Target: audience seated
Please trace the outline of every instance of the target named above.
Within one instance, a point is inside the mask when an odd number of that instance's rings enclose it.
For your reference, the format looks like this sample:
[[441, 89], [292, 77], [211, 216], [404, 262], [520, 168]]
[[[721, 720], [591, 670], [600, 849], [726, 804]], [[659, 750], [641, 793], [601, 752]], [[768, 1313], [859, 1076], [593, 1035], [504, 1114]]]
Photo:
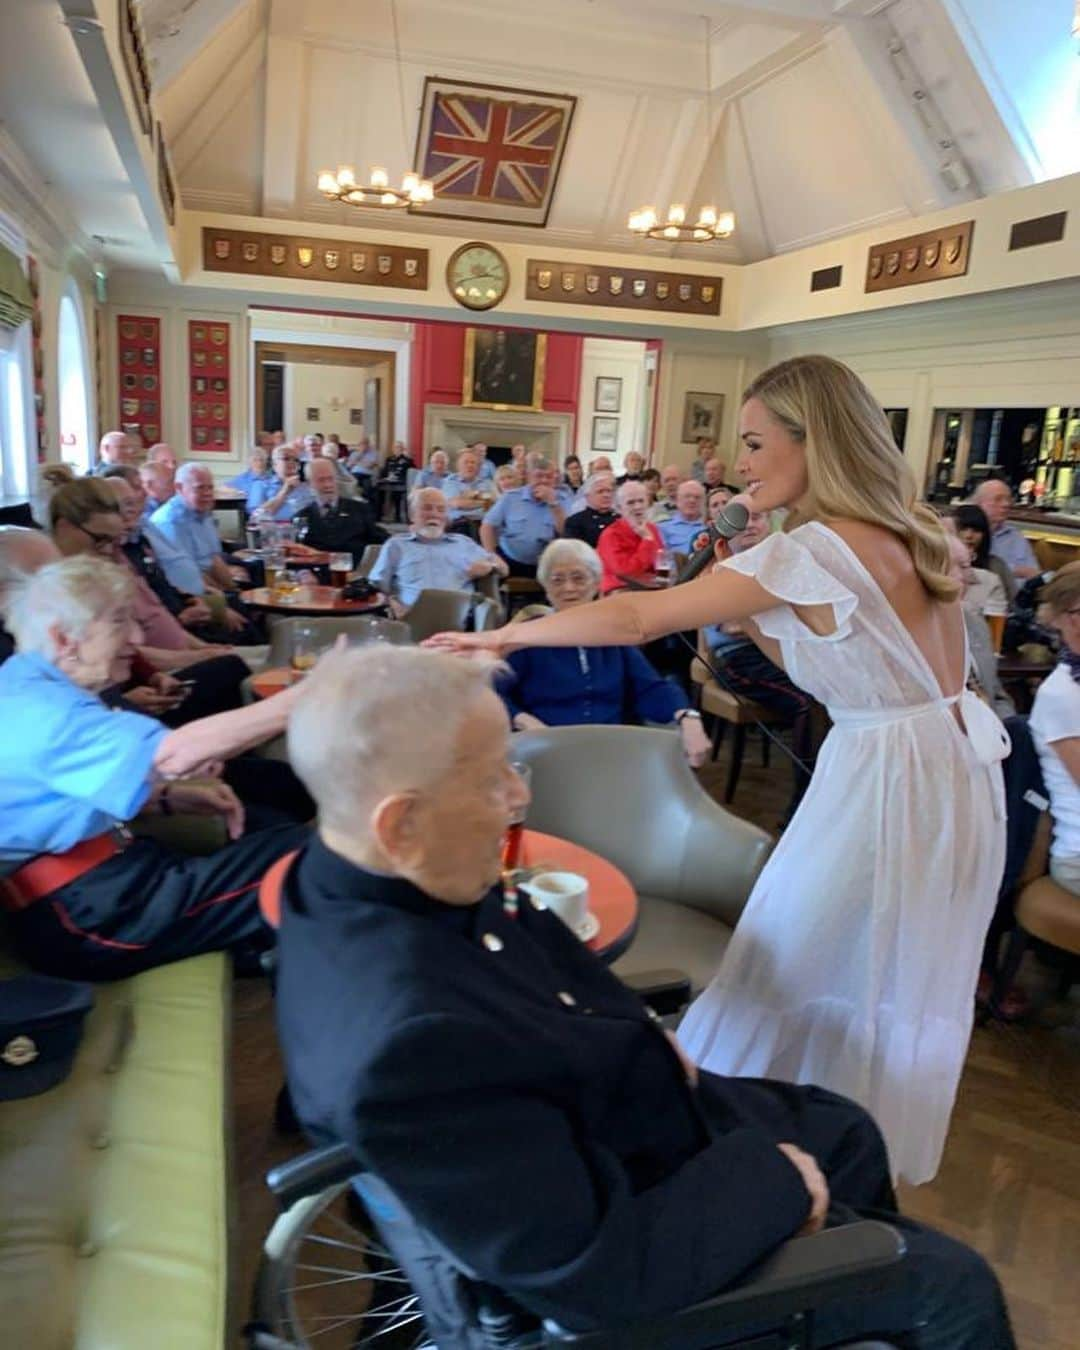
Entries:
[[496, 498], [494, 484], [483, 480], [480, 475], [480, 460], [471, 449], [465, 449], [458, 455], [455, 472], [448, 479], [444, 489], [449, 508], [451, 528], [463, 529], [467, 533], [475, 533], [484, 515]]
[[160, 464], [164, 466], [170, 475], [174, 476], [179, 466], [179, 461], [172, 447], [165, 442], [157, 442], [147, 451], [145, 463]]
[[[598, 647], [590, 648], [525, 648], [507, 657], [508, 673], [497, 680], [497, 689], [503, 699], [515, 730], [530, 730], [549, 725], [652, 723], [678, 726], [689, 763], [696, 766], [704, 762], [710, 747], [699, 713], [689, 707], [685, 694], [676, 684], [662, 677], [636, 647]], [[599, 590], [603, 567], [595, 550], [579, 540], [555, 540], [545, 548], [538, 567], [538, 578], [555, 612], [595, 600]]]
[[591, 475], [603, 472], [614, 472], [612, 463], [610, 457], [603, 455], [593, 456], [588, 465], [588, 475]]
[[304, 542], [309, 546], [329, 552], [345, 551], [352, 554], [354, 567], [368, 545], [383, 542], [387, 533], [377, 524], [372, 509], [365, 501], [340, 496], [341, 483], [333, 462], [323, 455], [312, 460], [307, 469], [307, 484], [314, 496], [312, 503], [298, 511], [294, 519], [299, 529], [306, 527]]
[[223, 592], [235, 589], [238, 579], [245, 580], [247, 575], [242, 568], [236, 574], [225, 559], [223, 545], [213, 516], [215, 495], [215, 487], [212, 472], [207, 466], [196, 462], [186, 462], [176, 473], [177, 493], [154, 513], [150, 523], [179, 550], [195, 563], [207, 584]]
[[[118, 494], [124, 525], [128, 532], [125, 545], [145, 557], [150, 553], [157, 569], [166, 579], [172, 593], [196, 598], [203, 596], [207, 589], [206, 582], [196, 562], [158, 529], [146, 515], [148, 499], [144, 485], [144, 470], [136, 471], [131, 465], [113, 465], [102, 476], [105, 481], [122, 480], [132, 491]], [[178, 610], [165, 595], [159, 593], [159, 597], [179, 618], [183, 605]], [[142, 567], [137, 569], [157, 592], [157, 587]], [[154, 466], [155, 471], [166, 472], [163, 467]], [[132, 513], [137, 506], [139, 516], [133, 517]]]
[[576, 504], [584, 487], [584, 473], [580, 458], [576, 455], [570, 455], [565, 460], [563, 466], [562, 485], [572, 493], [572, 499]]
[[494, 479], [495, 471], [495, 466], [488, 458], [488, 447], [483, 442], [477, 442], [471, 447], [478, 460], [478, 473], [481, 480], [490, 482]]
[[558, 484], [555, 467], [546, 459], [539, 456], [529, 468], [527, 486], [504, 493], [485, 514], [480, 527], [480, 539], [484, 548], [504, 558], [511, 576], [535, 578], [537, 562], [546, 544], [563, 530], [571, 497], [568, 490]]
[[377, 448], [373, 446], [367, 436], [362, 436], [356, 447], [351, 451], [346, 460], [346, 466], [353, 475], [362, 490], [368, 491], [378, 472], [379, 464], [379, 457]]
[[701, 540], [707, 529], [708, 523], [705, 516], [706, 489], [694, 479], [689, 479], [679, 485], [676, 500], [676, 513], [659, 524], [658, 528], [665, 547], [672, 551], [688, 555], [694, 551], [695, 543]]
[[143, 513], [144, 520], [149, 521], [155, 511], [175, 494], [175, 482], [174, 473], [166, 464], [146, 462], [139, 469], [140, 481], [146, 496], [146, 500]]
[[[245, 812], [231, 788], [211, 778], [223, 760], [282, 731], [295, 691], [174, 730], [138, 713], [108, 709], [98, 696], [128, 639], [133, 579], [128, 571], [99, 558], [77, 557], [46, 565], [11, 588], [5, 598], [6, 620], [18, 650], [0, 669], [0, 697], [21, 711], [20, 736], [0, 739], [0, 814], [5, 822], [0, 861], [5, 874], [2, 893], [11, 932], [23, 959], [40, 971], [66, 978], [113, 980], [203, 951], [246, 945], [269, 946], [270, 937], [259, 915], [256, 885], [267, 865], [305, 840], [306, 828], [298, 826], [243, 835]], [[223, 816], [233, 843], [211, 857], [188, 859], [144, 838], [133, 841], [115, 826], [143, 812], [175, 812]]]
[[[781, 716], [785, 725], [793, 727], [792, 749], [797, 758], [812, 771], [814, 759], [814, 748], [810, 714], [813, 700], [794, 684], [785, 671], [773, 662], [755, 643], [750, 634], [754, 625], [707, 626], [702, 632], [713, 661], [722, 677], [721, 686]], [[769, 533], [768, 515], [760, 512], [751, 512], [745, 529], [730, 540], [728, 547], [735, 554], [744, 552], [762, 541]], [[790, 818], [809, 785], [810, 773], [793, 762], [793, 792], [786, 816]]]
[[987, 479], [977, 487], [972, 501], [984, 511], [991, 529], [990, 552], [1006, 564], [1017, 581], [1022, 581], [1037, 575], [1041, 571], [1031, 543], [1008, 519], [1013, 502], [1012, 492], [1008, 484], [998, 479]]
[[585, 482], [583, 490], [584, 503], [581, 508], [568, 513], [562, 530], [566, 538], [580, 540], [595, 549], [603, 531], [619, 519], [618, 513], [613, 509], [616, 488], [614, 474], [602, 471], [590, 474]]
[[[786, 1239], [871, 1211], [899, 1227], [906, 1241], [906, 1289], [896, 1300], [869, 1291], [857, 1304], [825, 1308], [814, 1318], [813, 1345], [821, 1347], [902, 1332], [940, 1350], [1012, 1350], [1002, 1293], [984, 1260], [956, 1241], [897, 1215], [883, 1142], [871, 1118], [854, 1103], [815, 1087], [717, 1077], [693, 1067], [635, 997], [550, 911], [525, 902], [509, 914], [500, 878], [502, 838], [509, 820], [527, 805], [527, 789], [510, 769], [507, 719], [480, 666], [423, 650], [388, 648], [332, 654], [311, 676], [289, 724], [290, 755], [319, 803], [319, 829], [285, 877], [279, 945], [278, 1021], [292, 1097], [304, 1129], [317, 1143], [344, 1142], [461, 1268], [531, 1311], [575, 1330], [622, 1327], [693, 1304], [735, 1281]], [[420, 707], [427, 713], [424, 754], [412, 753], [399, 734]]]
[[707, 513], [709, 521], [713, 523], [717, 521], [734, 494], [728, 487], [717, 487], [707, 491]]
[[695, 457], [691, 464], [690, 475], [700, 482], [704, 483], [705, 479], [704, 467], [707, 460], [715, 454], [715, 439], [705, 436], [697, 436], [695, 442], [697, 447]]
[[247, 470], [225, 481], [226, 485], [245, 492], [246, 511], [253, 513], [266, 503], [278, 488], [278, 480], [271, 470], [267, 451], [262, 446], [257, 446], [249, 453]]
[[1052, 878], [1075, 895], [1080, 896], [1080, 682], [1080, 567], [1061, 570], [1042, 590], [1042, 621], [1058, 630], [1062, 643], [1060, 659], [1052, 674], [1040, 684], [1029, 721], [1050, 802], [1053, 825], [1049, 870]]
[[[348, 470], [341, 455], [342, 447], [336, 436], [329, 436], [319, 447], [318, 457], [331, 464], [337, 478], [339, 494], [348, 499], [356, 497], [358, 489], [357, 481]], [[310, 472], [306, 479], [310, 484]]]
[[624, 457], [623, 466], [623, 471], [617, 478], [617, 484], [620, 485], [628, 481], [640, 481], [645, 468], [645, 460], [643, 455], [636, 451], [628, 451]]
[[470, 588], [476, 579], [494, 573], [505, 577], [508, 568], [503, 560], [460, 533], [447, 532], [448, 509], [445, 495], [436, 488], [415, 488], [409, 498], [410, 532], [393, 536], [385, 541], [367, 579], [391, 599], [391, 610], [398, 616], [414, 604], [422, 591], [430, 589], [457, 590]]
[[300, 453], [290, 442], [276, 446], [272, 453], [272, 465], [276, 480], [274, 493], [254, 514], [255, 520], [291, 521], [298, 512], [312, 503], [314, 495], [311, 489], [300, 477]]
[[29, 527], [0, 524], [0, 666], [15, 652], [15, 639], [4, 623], [4, 606], [11, 587], [31, 573], [59, 558], [60, 554], [52, 540], [43, 531]]
[[496, 468], [492, 481], [498, 497], [504, 493], [524, 486], [524, 479], [515, 464], [504, 464]]
[[437, 448], [432, 451], [428, 461], [427, 467], [420, 471], [417, 481], [417, 486], [436, 488], [443, 491], [450, 476], [450, 463], [448, 454], [441, 449]]
[[659, 471], [660, 485], [656, 498], [649, 512], [649, 519], [654, 523], [659, 524], [670, 519], [677, 512], [676, 495], [679, 486], [683, 479], [683, 473], [677, 465], [667, 464]]
[[707, 493], [718, 487], [725, 486], [727, 471], [725, 462], [713, 454], [704, 462], [702, 481]]
[[635, 577], [654, 572], [657, 554], [664, 547], [658, 527], [647, 520], [649, 505], [647, 491], [641, 483], [632, 481], [621, 483], [615, 495], [616, 509], [620, 518], [603, 531], [597, 544], [597, 550], [603, 565], [602, 590], [605, 594], [626, 586], [626, 576]]
[[981, 507], [973, 504], [959, 504], [953, 512], [956, 533], [970, 550], [973, 575], [967, 585], [966, 604], [981, 614], [1005, 614], [1018, 589], [1017, 580], [1008, 564], [991, 552], [991, 530], [987, 515]]
[[99, 444], [97, 461], [89, 472], [91, 477], [103, 474], [106, 468], [115, 464], [125, 464], [133, 462], [134, 452], [130, 439], [123, 431], [109, 431], [102, 436]]
[[971, 660], [978, 685], [1000, 718], [1015, 716], [1015, 706], [1003, 687], [998, 674], [998, 664], [989, 629], [982, 612], [967, 603], [967, 588], [974, 571], [970, 564], [971, 553], [968, 545], [957, 535], [951, 534], [948, 541], [950, 553], [950, 574], [961, 586], [961, 598]]

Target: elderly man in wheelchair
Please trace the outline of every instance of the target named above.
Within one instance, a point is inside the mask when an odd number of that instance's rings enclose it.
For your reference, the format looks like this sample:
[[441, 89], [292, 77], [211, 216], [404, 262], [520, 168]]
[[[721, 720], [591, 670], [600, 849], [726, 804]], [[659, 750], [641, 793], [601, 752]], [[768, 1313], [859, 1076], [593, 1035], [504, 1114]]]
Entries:
[[[293, 1219], [269, 1239], [251, 1344], [267, 1347], [342, 1345], [437, 1346], [449, 1350], [494, 1346], [786, 1347], [893, 1346], [921, 1350], [1009, 1350], [1014, 1344], [1000, 1287], [987, 1265], [969, 1248], [897, 1214], [883, 1142], [873, 1121], [856, 1105], [821, 1089], [698, 1073], [642, 1003], [552, 915], [499, 885], [501, 837], [528, 790], [510, 767], [507, 719], [483, 666], [412, 647], [333, 652], [315, 671], [289, 723], [289, 758], [319, 806], [319, 833], [276, 879], [281, 901], [277, 1020], [298, 1119], [323, 1151], [288, 1165], [270, 1179]], [[363, 1210], [331, 1215], [326, 1204], [353, 1185], [376, 1224], [365, 1236]], [[312, 1292], [327, 1299], [305, 1329], [298, 1309]], [[300, 1247], [321, 1215], [332, 1224], [305, 1257]], [[364, 1253], [351, 1277], [336, 1273], [347, 1249]]]

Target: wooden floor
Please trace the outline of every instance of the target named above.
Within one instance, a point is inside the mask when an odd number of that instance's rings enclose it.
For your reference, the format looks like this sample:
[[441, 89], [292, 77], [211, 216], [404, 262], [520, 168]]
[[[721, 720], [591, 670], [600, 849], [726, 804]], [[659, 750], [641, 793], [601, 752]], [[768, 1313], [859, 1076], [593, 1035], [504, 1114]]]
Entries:
[[[993, 1025], [975, 1031], [941, 1171], [933, 1184], [901, 1192], [904, 1210], [971, 1244], [989, 1259], [1005, 1286], [1021, 1350], [1075, 1350], [1080, 1344], [1080, 997], [1063, 1007], [1050, 1003], [1053, 975], [1029, 960], [1021, 978], [1043, 1006], [1039, 1025], [1016, 1027]], [[238, 1322], [245, 1320], [262, 1239], [275, 1214], [261, 1177], [269, 1167], [303, 1148], [277, 1139], [272, 1126], [273, 1101], [281, 1080], [270, 994], [265, 981], [243, 980], [236, 985], [234, 1035], [235, 1170], [237, 1179], [234, 1293]], [[774, 750], [772, 768], [764, 769], [756, 746], [748, 753], [733, 810], [775, 832], [791, 788], [788, 770]], [[703, 784], [720, 799], [726, 766], [723, 749], [718, 764], [701, 771]]]

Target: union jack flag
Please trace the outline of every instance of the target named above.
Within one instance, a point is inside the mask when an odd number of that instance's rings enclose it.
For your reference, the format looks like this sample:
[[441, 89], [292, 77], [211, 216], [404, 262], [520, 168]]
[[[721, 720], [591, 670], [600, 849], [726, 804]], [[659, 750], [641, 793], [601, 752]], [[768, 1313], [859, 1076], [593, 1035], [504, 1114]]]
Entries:
[[564, 107], [442, 92], [435, 97], [422, 175], [433, 181], [436, 197], [542, 207], [551, 190], [567, 112]]

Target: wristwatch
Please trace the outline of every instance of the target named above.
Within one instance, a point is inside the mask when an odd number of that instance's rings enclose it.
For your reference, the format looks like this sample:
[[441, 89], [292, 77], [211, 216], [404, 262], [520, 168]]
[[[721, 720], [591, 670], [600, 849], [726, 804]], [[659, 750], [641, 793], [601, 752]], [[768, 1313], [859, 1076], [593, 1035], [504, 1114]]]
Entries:
[[674, 715], [674, 721], [677, 726], [681, 726], [682, 722], [688, 718], [692, 718], [701, 721], [703, 716], [697, 709], [681, 709]]

